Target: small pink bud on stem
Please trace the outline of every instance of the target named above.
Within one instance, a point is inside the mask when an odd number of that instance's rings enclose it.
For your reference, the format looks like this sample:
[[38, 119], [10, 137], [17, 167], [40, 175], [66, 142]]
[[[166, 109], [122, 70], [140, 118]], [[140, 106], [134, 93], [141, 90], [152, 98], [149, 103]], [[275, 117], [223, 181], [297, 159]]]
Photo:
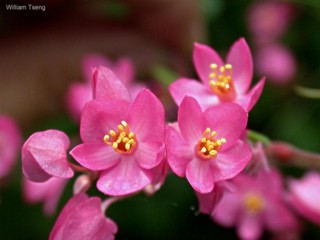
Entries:
[[300, 149], [290, 144], [283, 142], [273, 142], [265, 146], [265, 150], [268, 157], [274, 160], [276, 163], [283, 164], [309, 169], [316, 169], [320, 170], [320, 154], [310, 152], [303, 150]]
[[75, 195], [81, 193], [85, 193], [89, 188], [90, 190], [91, 184], [92, 183], [89, 175], [83, 174], [84, 175], [80, 175], [76, 180], [73, 186], [73, 194]]

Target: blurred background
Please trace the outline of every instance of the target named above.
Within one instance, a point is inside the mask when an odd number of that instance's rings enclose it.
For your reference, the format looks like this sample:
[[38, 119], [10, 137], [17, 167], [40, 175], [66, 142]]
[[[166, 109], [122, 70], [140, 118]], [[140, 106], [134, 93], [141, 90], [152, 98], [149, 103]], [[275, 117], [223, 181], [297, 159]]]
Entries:
[[[12, 116], [18, 123], [25, 139], [33, 132], [50, 128], [60, 129], [78, 138], [78, 125], [70, 117], [66, 108], [65, 96], [70, 83], [85, 82], [81, 63], [87, 54], [100, 54], [113, 61], [124, 56], [133, 59], [137, 79], [150, 86], [165, 104], [168, 122], [176, 119], [176, 108], [167, 90], [168, 83], [181, 76], [198, 79], [192, 61], [193, 42], [206, 43], [225, 56], [234, 41], [241, 37], [245, 37], [251, 49], [254, 61], [255, 83], [263, 76], [268, 77], [265, 89], [257, 105], [250, 113], [249, 128], [265, 134], [274, 140], [286, 141], [306, 150], [320, 152], [320, 93], [311, 91], [320, 87], [320, 2], [316, 0], [290, 0], [286, 1], [252, 0], [233, 1], [227, 0], [97, 0], [90, 1], [78, 0], [29, 0], [17, 0], [0, 4], [0, 113]], [[117, 223], [119, 231], [115, 239], [237, 239], [234, 229], [224, 229], [214, 224], [209, 217], [198, 213], [198, 203], [193, 191], [186, 181], [170, 174], [160, 191], [150, 198], [141, 194], [114, 204], [106, 213]], [[44, 216], [40, 205], [27, 205], [23, 200], [21, 186], [21, 164], [18, 160], [14, 171], [9, 177], [1, 182], [0, 199], [0, 239], [46, 239], [58, 213], [51, 217]], [[320, 230], [309, 224], [303, 234], [303, 239], [320, 239]], [[45, 10], [8, 10], [7, 5], [24, 5], [45, 6]], [[59, 203], [59, 211], [72, 194], [72, 180], [68, 185]], [[284, 169], [288, 174], [301, 175], [301, 171], [294, 169]], [[92, 194], [103, 195], [93, 190]]]

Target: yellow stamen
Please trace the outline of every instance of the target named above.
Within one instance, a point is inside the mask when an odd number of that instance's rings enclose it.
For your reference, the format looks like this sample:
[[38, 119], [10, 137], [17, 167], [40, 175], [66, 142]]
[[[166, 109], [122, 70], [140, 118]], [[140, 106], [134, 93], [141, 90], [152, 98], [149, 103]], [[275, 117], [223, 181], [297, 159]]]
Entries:
[[125, 121], [121, 121], [121, 124], [117, 126], [117, 132], [113, 130], [108, 131], [110, 133], [105, 135], [103, 139], [104, 141], [107, 145], [111, 145], [117, 152], [125, 154], [130, 153], [136, 148], [137, 142], [136, 138], [134, 133], [130, 131], [129, 126]]
[[230, 101], [234, 99], [236, 95], [236, 93], [233, 85], [232, 74], [232, 66], [231, 64], [227, 64], [219, 68], [217, 64], [211, 64], [210, 67], [212, 69], [212, 73], [209, 74], [209, 79], [210, 79], [209, 83], [211, 91], [217, 95], [220, 99], [221, 100], [226, 101]]
[[203, 137], [201, 138], [196, 146], [196, 151], [198, 156], [205, 159], [211, 159], [216, 157], [218, 153], [221, 149], [223, 144], [227, 142], [225, 138], [215, 139], [216, 134], [218, 133], [216, 131], [212, 131], [212, 133], [210, 128], [206, 128], [203, 134]]
[[243, 200], [243, 203], [245, 208], [248, 213], [252, 214], [256, 214], [260, 212], [261, 212], [264, 207], [264, 203], [262, 198], [260, 195], [253, 193], [249, 193], [247, 194], [246, 194]]

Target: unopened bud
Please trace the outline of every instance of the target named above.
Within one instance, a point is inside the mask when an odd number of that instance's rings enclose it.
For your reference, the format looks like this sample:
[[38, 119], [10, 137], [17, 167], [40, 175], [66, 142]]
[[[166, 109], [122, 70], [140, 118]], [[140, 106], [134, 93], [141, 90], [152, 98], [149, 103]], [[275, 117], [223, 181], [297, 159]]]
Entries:
[[91, 181], [89, 176], [85, 174], [81, 175], [76, 179], [76, 180], [73, 187], [73, 194], [75, 195], [77, 194], [86, 192], [91, 186]]

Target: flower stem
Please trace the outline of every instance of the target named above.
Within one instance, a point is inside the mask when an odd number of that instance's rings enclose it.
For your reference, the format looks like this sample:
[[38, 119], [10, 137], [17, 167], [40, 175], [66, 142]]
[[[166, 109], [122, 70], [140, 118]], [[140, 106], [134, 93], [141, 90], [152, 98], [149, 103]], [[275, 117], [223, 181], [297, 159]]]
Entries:
[[265, 151], [269, 159], [273, 160], [276, 163], [309, 169], [316, 169], [320, 170], [320, 154], [306, 151], [298, 148], [288, 143], [275, 141], [265, 146]]
[[306, 88], [307, 87], [297, 86], [294, 88], [296, 93], [301, 96], [303, 97], [316, 99], [320, 99], [320, 89]]
[[268, 143], [269, 145], [271, 141], [267, 136], [252, 130], [248, 130], [247, 133], [247, 135], [249, 139], [250, 140], [254, 142], [260, 142], [267, 145]]

